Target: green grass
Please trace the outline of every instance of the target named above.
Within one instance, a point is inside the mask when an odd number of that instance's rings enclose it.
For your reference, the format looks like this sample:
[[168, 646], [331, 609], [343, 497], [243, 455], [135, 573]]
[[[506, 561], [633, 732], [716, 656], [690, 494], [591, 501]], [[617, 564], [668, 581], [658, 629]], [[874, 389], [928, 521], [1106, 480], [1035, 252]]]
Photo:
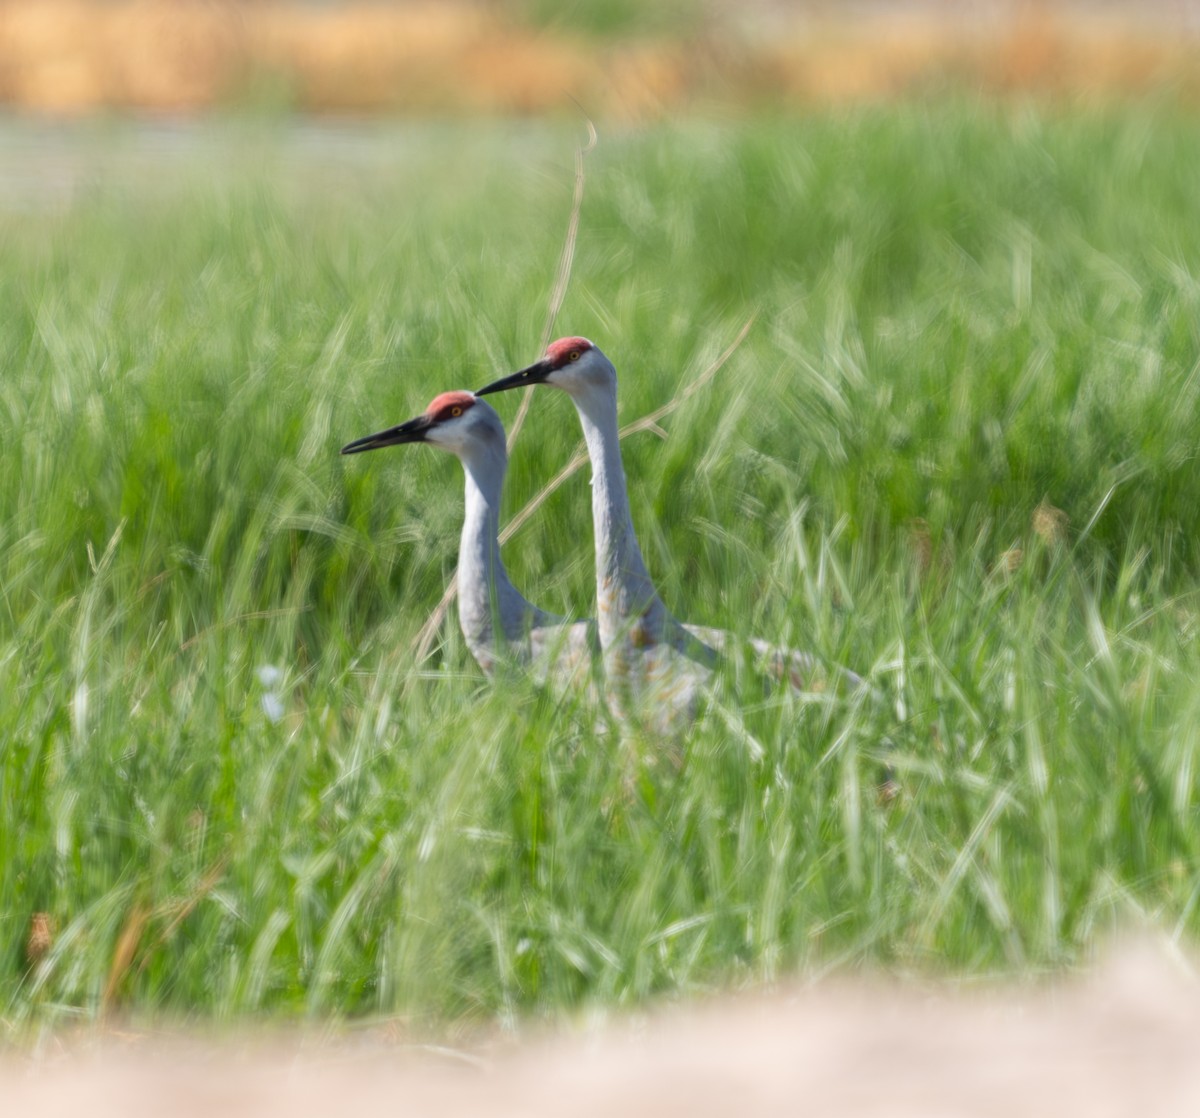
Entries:
[[697, 34], [716, 22], [712, 8], [695, 0], [666, 0], [653, 4], [640, 3], [636, 0], [542, 0], [518, 0], [510, 6], [514, 16], [538, 28], [570, 29], [573, 34], [582, 34], [593, 40], [624, 36], [659, 36], [679, 38]]
[[[973, 973], [1067, 967], [1121, 923], [1148, 919], [1193, 942], [1199, 930], [1200, 623], [1200, 209], [1194, 185], [1200, 121], [1156, 107], [1058, 110], [959, 104], [606, 135], [590, 162], [579, 249], [559, 331], [591, 335], [618, 364], [626, 420], [665, 402], [758, 312], [755, 328], [711, 387], [625, 450], [637, 525], [666, 601], [682, 616], [791, 642], [870, 674], [884, 703], [723, 695], [687, 741], [684, 766], [636, 766], [613, 739], [594, 733], [587, 702], [557, 704], [521, 680], [486, 686], [451, 623], [433, 660], [414, 664], [409, 645], [454, 570], [462, 476], [451, 458], [420, 446], [343, 460], [341, 443], [414, 414], [439, 390], [479, 385], [534, 358], [570, 201], [572, 135], [542, 128], [379, 131], [398, 154], [355, 174], [289, 165], [268, 133], [246, 160], [152, 184], [91, 189], [65, 210], [0, 215], [0, 1018], [9, 1034], [109, 1012], [224, 1022], [251, 1015], [402, 1013], [414, 1021], [501, 1020], [763, 980], [795, 968], [879, 966]], [[505, 549], [513, 579], [536, 601], [561, 612], [592, 609], [589, 489], [581, 471]], [[507, 501], [515, 512], [571, 453], [579, 436], [568, 399], [542, 390], [515, 453]], [[1043, 498], [1071, 517], [1064, 542], [1043, 541], [1030, 526]], [[34, 912], [55, 925], [51, 950], [32, 964], [25, 949]], [[282, 720], [265, 715], [261, 666], [281, 668]], [[875, 801], [885, 744], [902, 790], [886, 807]], [[1025, 559], [1007, 576], [1000, 556], [1016, 546]]]

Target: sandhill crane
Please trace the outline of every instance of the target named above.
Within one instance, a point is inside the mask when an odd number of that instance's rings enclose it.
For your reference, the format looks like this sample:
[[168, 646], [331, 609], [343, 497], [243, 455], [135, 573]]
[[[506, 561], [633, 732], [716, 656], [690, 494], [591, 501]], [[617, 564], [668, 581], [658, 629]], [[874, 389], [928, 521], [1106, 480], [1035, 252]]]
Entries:
[[527, 601], [511, 582], [499, 553], [498, 530], [501, 495], [507, 464], [504, 426], [491, 405], [462, 390], [438, 394], [421, 415], [398, 425], [351, 442], [342, 448], [341, 454], [353, 454], [399, 444], [425, 442], [458, 456], [465, 473], [465, 510], [458, 561], [458, 592], [460, 625], [470, 651], [486, 675], [491, 676], [502, 658], [530, 666], [539, 682], [548, 682], [558, 690], [588, 687], [598, 646], [594, 621], [572, 621], [546, 612]]
[[[465, 509], [458, 564], [460, 626], [472, 654], [486, 675], [493, 675], [497, 660], [504, 656], [532, 666], [540, 682], [548, 680], [558, 688], [587, 683], [600, 646], [595, 621], [588, 619], [573, 621], [551, 614], [530, 603], [512, 584], [501, 557], [498, 536], [499, 508], [508, 459], [503, 424], [493, 407], [465, 391], [451, 391], [436, 396], [423, 414], [389, 429], [355, 440], [342, 448], [341, 454], [352, 454], [400, 444], [424, 442], [455, 454], [463, 464], [465, 479]], [[688, 626], [699, 640], [712, 639], [714, 631]]]
[[[618, 719], [672, 732], [695, 717], [697, 702], [724, 650], [734, 648], [737, 639], [726, 631], [682, 625], [665, 607], [647, 571], [632, 522], [620, 450], [617, 415], [617, 373], [612, 363], [599, 348], [583, 337], [567, 337], [551, 343], [542, 359], [477, 391], [477, 396], [530, 385], [545, 384], [567, 391], [578, 410], [593, 471], [592, 488], [599, 639], [602, 647], [609, 703]], [[809, 654], [778, 647], [756, 638], [748, 642], [773, 676], [787, 678], [795, 688], [803, 687], [816, 663]], [[851, 672], [842, 672], [843, 679], [856, 686], [862, 682]]]

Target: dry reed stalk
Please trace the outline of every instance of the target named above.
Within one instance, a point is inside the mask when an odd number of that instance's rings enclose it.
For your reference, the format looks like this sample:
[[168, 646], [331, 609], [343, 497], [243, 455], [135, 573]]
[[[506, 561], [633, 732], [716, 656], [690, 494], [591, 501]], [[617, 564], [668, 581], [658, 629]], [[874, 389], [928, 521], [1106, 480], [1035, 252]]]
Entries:
[[[660, 408], [622, 427], [619, 432], [620, 439], [645, 430], [651, 430], [665, 438], [665, 433], [657, 426], [657, 421], [676, 410], [690, 397], [707, 385], [744, 341], [757, 316], [755, 311], [742, 327], [734, 340], [712, 364]], [[500, 544], [507, 542], [557, 488], [588, 461], [586, 450], [578, 450], [557, 475], [532, 497], [512, 519], [499, 536]]]
[[101, 1014], [106, 1013], [114, 1004], [124, 978], [129, 971], [135, 957], [151, 913], [150, 907], [143, 900], [137, 900], [131, 909], [118, 937], [101, 1002]]
[[[598, 141], [598, 134], [591, 120], [585, 118], [589, 136], [588, 144], [575, 148], [575, 175], [572, 205], [567, 230], [556, 273], [556, 277], [540, 342], [540, 350], [544, 351], [549, 342], [569, 284], [577, 238], [585, 185], [584, 157], [594, 149]], [[510, 453], [524, 423], [532, 399], [533, 387], [525, 389], [518, 412], [508, 436], [507, 447]]]
[[211, 633], [234, 627], [246, 621], [267, 620], [310, 612], [314, 607], [310, 605], [294, 606], [247, 612], [226, 620], [212, 624], [194, 634], [180, 645], [180, 651], [187, 651]]
[[139, 974], [146, 968], [154, 952], [168, 942], [183, 922], [222, 880], [230, 859], [229, 854], [224, 854], [206, 871], [191, 894], [181, 899], [168, 902], [158, 908], [154, 915], [159, 918], [170, 916], [169, 921], [159, 934], [152, 947], [144, 954], [138, 969]]
[[[541, 338], [541, 350], [548, 344], [570, 280], [586, 181], [584, 158], [597, 146], [598, 134], [592, 121], [585, 117], [589, 141], [575, 149], [575, 173], [572, 206]], [[417, 661], [423, 661], [429, 654], [434, 638], [457, 592], [457, 573], [450, 581], [437, 606], [413, 642], [412, 649]], [[527, 388], [525, 392], [515, 420], [508, 435], [507, 448], [510, 453], [523, 425], [532, 399], [532, 388]], [[508, 537], [502, 535], [501, 542]]]

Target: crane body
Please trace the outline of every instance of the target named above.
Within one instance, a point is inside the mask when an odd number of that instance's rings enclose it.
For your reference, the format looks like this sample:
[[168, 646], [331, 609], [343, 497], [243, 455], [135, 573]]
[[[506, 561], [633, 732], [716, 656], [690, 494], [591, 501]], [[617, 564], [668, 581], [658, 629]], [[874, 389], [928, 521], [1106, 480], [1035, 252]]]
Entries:
[[352, 454], [400, 444], [425, 442], [453, 453], [462, 463], [465, 479], [465, 505], [458, 560], [458, 609], [461, 630], [471, 654], [487, 676], [495, 674], [501, 660], [510, 660], [531, 670], [538, 681], [561, 689], [588, 685], [598, 641], [593, 621], [575, 621], [547, 612], [529, 602], [512, 583], [500, 554], [498, 535], [501, 496], [507, 465], [504, 425], [492, 407], [467, 392], [456, 391], [439, 394], [421, 416], [347, 444], [340, 453]]
[[[606, 695], [617, 719], [662, 731], [675, 732], [695, 719], [700, 699], [723, 655], [733, 651], [738, 639], [728, 631], [681, 624], [665, 607], [646, 569], [633, 525], [621, 456], [617, 410], [617, 373], [611, 361], [590, 340], [569, 336], [551, 344], [540, 361], [480, 388], [476, 396], [542, 383], [568, 392], [577, 410], [593, 470], [592, 499], [597, 590], [597, 628], [604, 660]], [[784, 680], [797, 690], [806, 688], [817, 664], [811, 655], [753, 638], [747, 643], [770, 675]], [[841, 673], [854, 687], [863, 683], [853, 672]]]

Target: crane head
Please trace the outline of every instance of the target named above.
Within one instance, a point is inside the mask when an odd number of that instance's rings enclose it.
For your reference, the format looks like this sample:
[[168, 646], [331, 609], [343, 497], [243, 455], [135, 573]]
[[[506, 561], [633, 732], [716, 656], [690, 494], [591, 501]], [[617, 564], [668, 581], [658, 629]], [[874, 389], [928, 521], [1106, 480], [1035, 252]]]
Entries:
[[504, 434], [499, 418], [490, 406], [467, 391], [449, 391], [436, 396], [422, 414], [398, 425], [354, 441], [341, 448], [341, 454], [352, 454], [404, 443], [427, 442], [458, 453], [470, 442], [498, 434], [502, 445]]
[[514, 388], [543, 384], [561, 388], [571, 393], [593, 385], [599, 380], [611, 380], [615, 389], [615, 370], [602, 351], [586, 338], [575, 336], [568, 336], [552, 342], [541, 359], [530, 366], [494, 381], [477, 391], [476, 395], [481, 396]]

